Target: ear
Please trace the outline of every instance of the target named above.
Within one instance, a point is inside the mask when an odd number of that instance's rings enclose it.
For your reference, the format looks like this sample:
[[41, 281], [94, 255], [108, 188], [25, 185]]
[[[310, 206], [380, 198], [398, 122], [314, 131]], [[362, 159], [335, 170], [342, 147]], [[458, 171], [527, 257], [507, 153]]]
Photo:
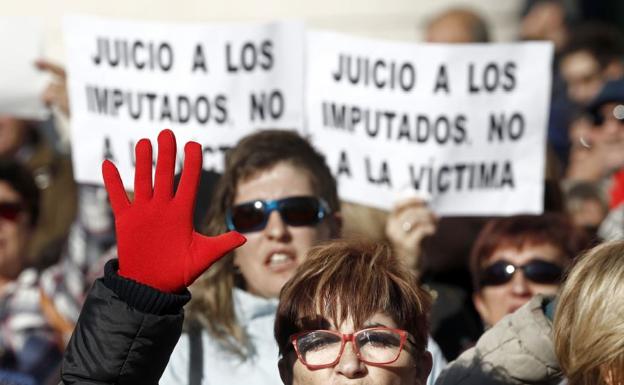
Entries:
[[293, 377], [293, 363], [285, 357], [281, 357], [278, 362], [278, 366], [280, 377], [284, 385], [292, 385]]
[[330, 237], [333, 238], [339, 238], [342, 236], [343, 218], [341, 212], [337, 211], [339, 212], [332, 213], [330, 225]]
[[477, 292], [473, 294], [473, 302], [477, 311], [479, 314], [481, 318], [484, 323], [490, 325], [490, 313], [488, 308], [484, 301], [480, 292]]

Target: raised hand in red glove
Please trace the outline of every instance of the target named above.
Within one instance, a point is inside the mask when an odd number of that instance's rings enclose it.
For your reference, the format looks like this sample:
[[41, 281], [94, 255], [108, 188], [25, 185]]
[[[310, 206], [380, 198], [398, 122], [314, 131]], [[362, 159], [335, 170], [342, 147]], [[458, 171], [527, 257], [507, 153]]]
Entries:
[[158, 155], [154, 185], [152, 190], [152, 148], [149, 140], [143, 139], [136, 144], [136, 163], [134, 193], [134, 203], [129, 201], [118, 171], [114, 164], [108, 160], [104, 161], [102, 168], [105, 185], [109, 195], [115, 219], [118, 246], [119, 268], [120, 275], [165, 292], [178, 293], [188, 286], [213, 263], [227, 253], [245, 242], [245, 238], [237, 232], [231, 232], [215, 237], [206, 237], [193, 230], [193, 211], [201, 169], [202, 157], [201, 146], [195, 142], [188, 142], [185, 147], [185, 156], [183, 172], [175, 197], [173, 191], [176, 145], [173, 131], [163, 130], [158, 137]]

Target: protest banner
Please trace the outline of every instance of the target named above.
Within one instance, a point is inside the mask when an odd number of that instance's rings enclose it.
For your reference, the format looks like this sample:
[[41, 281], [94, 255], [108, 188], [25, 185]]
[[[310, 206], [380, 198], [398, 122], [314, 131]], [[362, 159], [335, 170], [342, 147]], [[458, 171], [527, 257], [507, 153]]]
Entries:
[[3, 54], [0, 64], [0, 114], [25, 119], [44, 120], [49, 116], [49, 112], [41, 100], [41, 96], [49, 77], [35, 67], [35, 61], [42, 58], [43, 48], [43, 27], [40, 19], [25, 17], [1, 17], [0, 22], [0, 50]]
[[394, 198], [407, 188], [430, 198], [431, 208], [439, 215], [500, 215], [542, 212], [546, 130], [551, 84], [552, 45], [543, 42], [500, 44], [440, 45], [401, 43], [351, 37], [330, 32], [319, 31], [307, 33], [306, 92], [307, 129], [316, 146], [324, 151], [331, 168], [337, 177], [341, 199], [385, 209], [392, 207]]
[[178, 166], [182, 160], [182, 145], [189, 140], [196, 140], [204, 147], [204, 168], [221, 170], [223, 152], [252, 130], [266, 128], [300, 129], [303, 124], [303, 60], [304, 32], [302, 23], [294, 22], [235, 24], [169, 24], [152, 22], [124, 21], [82, 16], [69, 16], [64, 22], [72, 116], [71, 131], [75, 175], [78, 182], [101, 183], [99, 169], [103, 159], [112, 159], [118, 166], [126, 187], [131, 188], [134, 164], [134, 144], [142, 137], [155, 139], [160, 130], [171, 127], [178, 139]]

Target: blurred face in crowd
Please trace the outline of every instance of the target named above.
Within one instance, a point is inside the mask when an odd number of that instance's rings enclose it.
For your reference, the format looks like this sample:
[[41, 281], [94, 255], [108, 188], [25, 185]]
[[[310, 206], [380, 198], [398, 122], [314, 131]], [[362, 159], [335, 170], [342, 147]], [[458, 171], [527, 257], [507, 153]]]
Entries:
[[[416, 359], [413, 354], [414, 350], [408, 333], [407, 341], [401, 349], [396, 349], [399, 355], [395, 362], [387, 364], [368, 364], [358, 358], [352, 341], [345, 343], [342, 353], [335, 365], [324, 368], [310, 368], [298, 359], [293, 348], [288, 355], [280, 361], [280, 371], [282, 379], [285, 385], [316, 385], [339, 384], [368, 385], [424, 385], [431, 368], [431, 355], [427, 352], [417, 355], [421, 358]], [[369, 318], [359, 330], [375, 327], [382, 327], [395, 329], [399, 327], [391, 316], [379, 311]], [[350, 317], [338, 325], [331, 323], [327, 329], [345, 334], [351, 334], [358, 331]], [[389, 349], [390, 342], [362, 338], [363, 342], [359, 343], [361, 355], [365, 349]], [[337, 349], [330, 349], [333, 354], [326, 359], [333, 359], [339, 355]], [[316, 348], [316, 355], [323, 353]], [[320, 346], [319, 342], [315, 340], [316, 346]]]
[[558, 51], [564, 46], [567, 38], [567, 29], [565, 23], [565, 11], [562, 4], [552, 1], [537, 2], [531, 8], [527, 14], [522, 20], [520, 28], [520, 35], [523, 40], [545, 40], [552, 41], [555, 46], [555, 50]]
[[23, 267], [23, 260], [28, 238], [29, 238], [31, 231], [28, 213], [21, 207], [22, 201], [20, 195], [6, 182], [0, 180], [0, 279], [7, 281], [16, 279]]
[[607, 210], [603, 204], [597, 199], [577, 199], [572, 202], [568, 202], [568, 212], [575, 225], [586, 230], [590, 236], [595, 236], [600, 225], [606, 216], [607, 214]]
[[582, 105], [588, 104], [600, 91], [605, 81], [599, 62], [589, 53], [585, 51], [571, 52], [563, 58], [560, 65], [561, 73], [567, 84], [568, 90], [568, 94], [571, 100]]
[[430, 23], [427, 27], [425, 38], [427, 42], [434, 43], [469, 43], [479, 41], [477, 36], [475, 36], [475, 24], [481, 22], [476, 14], [465, 10], [451, 10], [439, 16]]
[[604, 161], [604, 167], [606, 172], [611, 172], [619, 169], [624, 166], [624, 103], [613, 103], [607, 103], [600, 107], [597, 116], [597, 121], [588, 133], [588, 139], [592, 146], [594, 146], [596, 151], [602, 154]]
[[27, 132], [27, 128], [25, 122], [10, 116], [2, 115], [0, 118], [0, 156], [12, 156], [20, 147], [24, 143]]
[[472, 41], [471, 36], [471, 32], [466, 24], [462, 23], [461, 21], [454, 18], [445, 18], [434, 23], [427, 29], [426, 36], [426, 41], [434, 43], [468, 43]]
[[491, 272], [482, 276], [491, 278], [489, 283], [483, 283], [479, 292], [474, 295], [474, 303], [484, 323], [492, 326], [506, 315], [515, 311], [531, 299], [535, 294], [555, 295], [558, 289], [560, 276], [554, 273], [558, 268], [563, 270], [568, 262], [568, 260], [557, 247], [547, 243], [540, 244], [525, 244], [520, 250], [514, 247], [502, 246], [496, 249], [490, 257], [485, 260], [482, 266], [482, 272]]
[[[270, 214], [265, 227], [257, 231], [243, 233], [248, 241], [234, 252], [234, 263], [239, 269], [245, 280], [247, 291], [263, 297], [277, 297], [283, 285], [294, 273], [296, 269], [303, 260], [305, 254], [311, 246], [320, 241], [329, 239], [331, 234], [329, 221], [333, 218], [327, 218], [316, 225], [304, 226], [291, 226], [284, 222], [278, 211], [274, 210]], [[244, 180], [238, 182], [233, 205], [258, 200], [275, 200], [290, 197], [316, 197], [307, 171], [282, 161], [271, 168], [259, 172]]]

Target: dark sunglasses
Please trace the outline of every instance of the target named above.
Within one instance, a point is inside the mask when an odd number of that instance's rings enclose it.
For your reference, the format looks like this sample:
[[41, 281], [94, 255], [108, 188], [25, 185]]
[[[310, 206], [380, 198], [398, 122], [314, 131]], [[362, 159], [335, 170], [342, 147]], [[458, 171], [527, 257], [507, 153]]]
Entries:
[[10, 221], [16, 221], [18, 216], [23, 210], [23, 206], [19, 203], [14, 203], [2, 202], [0, 205], [0, 217]]
[[[612, 117], [617, 120], [620, 124], [624, 124], [624, 105], [619, 104], [615, 107], [611, 113]], [[601, 112], [597, 111], [592, 114], [591, 115], [593, 119], [594, 128], [601, 125], [605, 123], [606, 118]]]
[[543, 284], [558, 284], [563, 274], [563, 268], [556, 264], [537, 259], [535, 259], [521, 266], [517, 266], [503, 260], [497, 262], [489, 266], [482, 270], [480, 282], [481, 286], [496, 286], [504, 284], [510, 281], [515, 273], [521, 269], [526, 278], [534, 283]]
[[257, 200], [238, 204], [227, 210], [226, 215], [226, 224], [228, 229], [237, 231], [242, 233], [258, 231], [264, 229], [271, 213], [276, 210], [279, 212], [282, 219], [287, 225], [294, 226], [311, 226], [320, 223], [330, 212], [328, 205], [323, 199], [309, 196], [300, 196], [298, 197], [291, 197], [275, 200]]

